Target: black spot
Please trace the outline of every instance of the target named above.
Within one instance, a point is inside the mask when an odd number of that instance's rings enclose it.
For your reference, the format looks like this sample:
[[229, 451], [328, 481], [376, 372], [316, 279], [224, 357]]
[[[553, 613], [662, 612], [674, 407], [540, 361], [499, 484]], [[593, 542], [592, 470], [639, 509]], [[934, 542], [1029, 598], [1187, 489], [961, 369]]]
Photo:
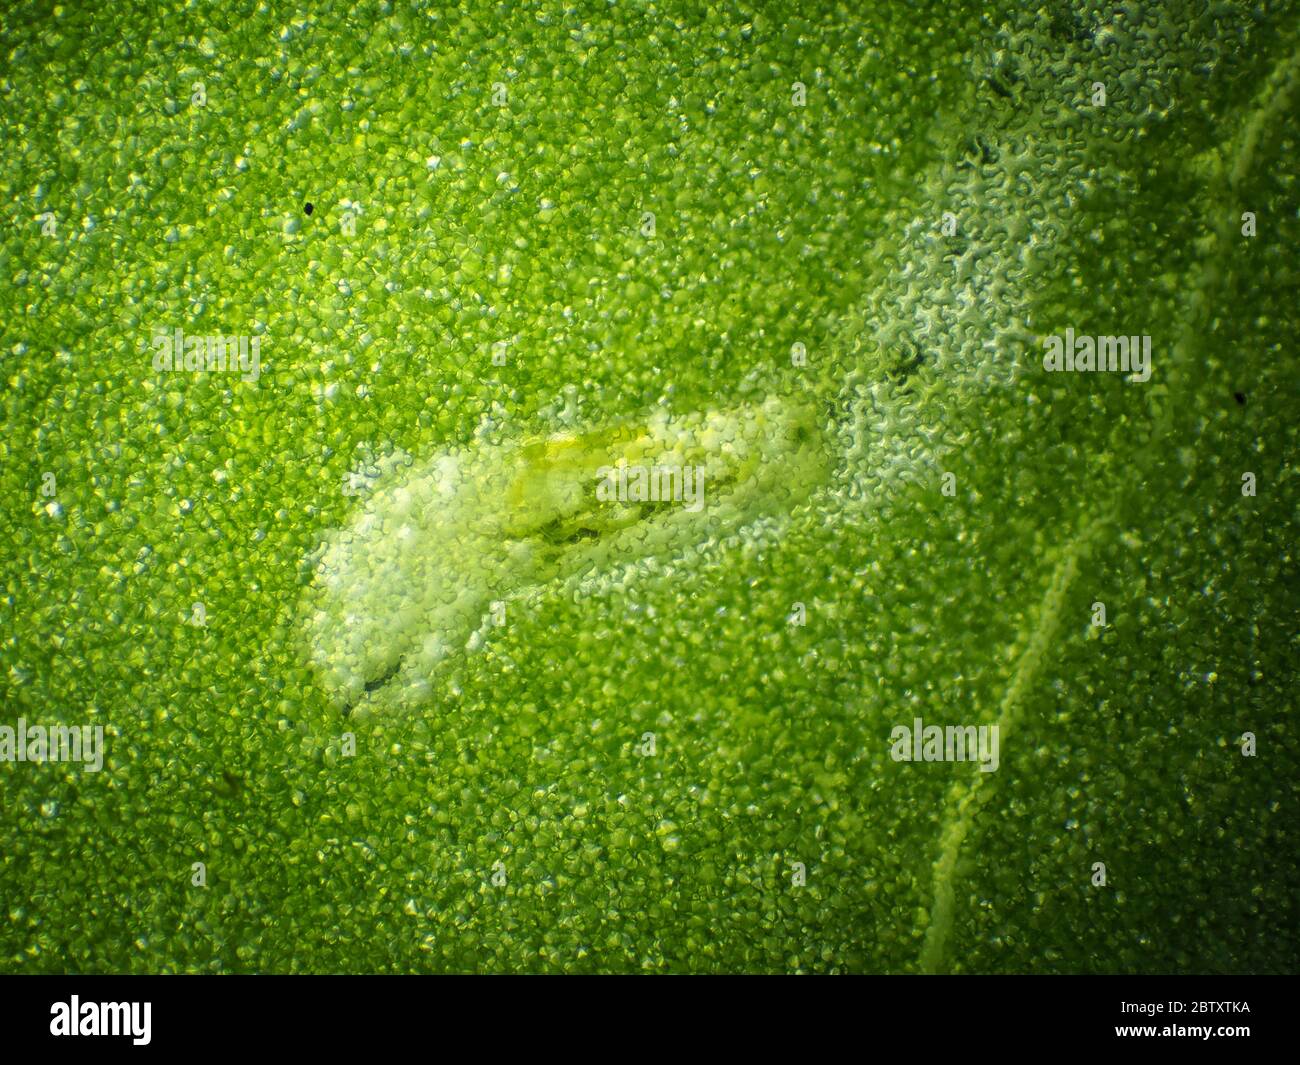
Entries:
[[214, 784], [214, 790], [220, 795], [227, 797], [232, 797], [240, 794], [244, 786], [244, 781], [235, 773], [225, 768], [221, 773], [221, 779]]
[[1234, 392], [1233, 396], [1237, 403], [1242, 406], [1245, 406], [1247, 401], [1246, 396], [1240, 392]]
[[897, 384], [903, 384], [925, 361], [925, 352], [917, 346], [909, 342], [904, 342], [895, 358], [893, 366], [887, 371], [890, 378]]
[[314, 207], [311, 202], [307, 202], [304, 207], [305, 213], [309, 216], [313, 213]]
[[1069, 3], [1057, 4], [1052, 12], [1048, 26], [1049, 33], [1060, 40], [1078, 45], [1086, 44], [1092, 40], [1092, 34], [1084, 22], [1085, 16], [1072, 11]]
[[403, 665], [405, 656], [403, 655], [381, 675], [366, 682], [364, 686], [364, 694], [345, 706], [342, 713], [345, 718], [349, 717], [357, 704], [366, 695], [371, 694], [382, 687], [395, 677]]
[[400, 656], [397, 660], [384, 674], [365, 683], [364, 690], [368, 694], [383, 686], [397, 674], [403, 664], [404, 656]]
[[998, 77], [994, 76], [988, 79], [988, 83], [993, 90], [999, 95], [1006, 99], [1013, 99], [1013, 93]]
[[963, 146], [963, 158], [957, 165], [959, 169], [970, 169], [976, 160], [980, 165], [987, 166], [997, 163], [999, 156], [997, 151], [990, 146], [988, 142], [982, 135], [977, 134], [967, 138]]

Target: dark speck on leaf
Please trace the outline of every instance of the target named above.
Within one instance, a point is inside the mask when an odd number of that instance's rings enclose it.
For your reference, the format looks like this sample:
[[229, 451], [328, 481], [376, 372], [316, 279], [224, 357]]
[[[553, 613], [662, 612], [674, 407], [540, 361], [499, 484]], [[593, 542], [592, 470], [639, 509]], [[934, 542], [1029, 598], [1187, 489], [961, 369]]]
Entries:
[[309, 216], [313, 213], [314, 207], [312, 203], [309, 202], [305, 204], [304, 211]]
[[1234, 398], [1239, 405], [1245, 406], [1247, 401], [1245, 395], [1240, 392], [1234, 392]]
[[225, 768], [221, 774], [221, 780], [215, 783], [215, 790], [218, 794], [229, 797], [239, 794], [243, 789], [244, 781], [236, 774]]

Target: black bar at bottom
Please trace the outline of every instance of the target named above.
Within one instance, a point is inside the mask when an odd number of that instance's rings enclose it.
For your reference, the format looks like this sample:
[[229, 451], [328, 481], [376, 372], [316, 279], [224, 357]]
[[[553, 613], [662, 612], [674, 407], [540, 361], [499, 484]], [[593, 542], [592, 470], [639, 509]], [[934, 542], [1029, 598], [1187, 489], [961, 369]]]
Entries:
[[1067, 1050], [1116, 1049], [1249, 1054], [1289, 1049], [1297, 1030], [1292, 996], [1281, 979], [1256, 977], [874, 977], [816, 982], [806, 979], [627, 979], [511, 977], [196, 977], [30, 976], [0, 978], [0, 1025], [6, 1049], [151, 1052], [270, 1050], [346, 1054], [411, 1043], [450, 1051], [477, 1046], [494, 1058], [513, 1049], [529, 1053], [660, 1047], [661, 1052], [698, 1052], [721, 1040], [730, 1057], [748, 1047], [797, 1059], [847, 1044], [868, 1052], [883, 1039], [925, 1049]]

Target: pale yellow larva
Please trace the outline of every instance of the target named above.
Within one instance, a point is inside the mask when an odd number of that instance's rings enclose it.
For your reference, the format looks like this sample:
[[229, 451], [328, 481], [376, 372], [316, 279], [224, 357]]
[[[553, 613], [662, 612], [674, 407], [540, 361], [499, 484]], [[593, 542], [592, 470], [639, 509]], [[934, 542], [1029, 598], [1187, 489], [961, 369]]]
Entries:
[[302, 633], [308, 654], [327, 690], [343, 710], [366, 712], [418, 700], [421, 686], [447, 656], [479, 646], [491, 605], [523, 591], [649, 555], [669, 555], [691, 544], [736, 530], [765, 514], [786, 512], [826, 479], [828, 464], [826, 433], [811, 404], [771, 398], [762, 402], [674, 416], [662, 410], [649, 417], [582, 429], [442, 450], [420, 464], [392, 464], [345, 525], [326, 536], [303, 607]]

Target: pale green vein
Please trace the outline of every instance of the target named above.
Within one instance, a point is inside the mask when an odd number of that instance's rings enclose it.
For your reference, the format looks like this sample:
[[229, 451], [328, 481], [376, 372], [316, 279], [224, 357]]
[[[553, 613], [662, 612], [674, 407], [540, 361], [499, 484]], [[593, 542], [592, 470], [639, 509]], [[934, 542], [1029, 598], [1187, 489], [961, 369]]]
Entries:
[[[1184, 326], [1171, 350], [1172, 357], [1166, 368], [1163, 398], [1154, 400], [1153, 425], [1158, 433], [1168, 429], [1175, 408], [1174, 385], [1208, 326], [1212, 310], [1212, 295], [1221, 280], [1227, 245], [1237, 231], [1235, 219], [1244, 208], [1235, 200], [1255, 160], [1261, 137], [1287, 110], [1300, 82], [1300, 51], [1295, 51], [1275, 68], [1254, 100], [1236, 137], [1209, 163], [1210, 222], [1201, 243], [1203, 268], [1188, 297]], [[1061, 625], [1067, 593], [1099, 532], [1109, 524], [1092, 513], [1085, 514], [1072, 541], [1059, 553], [1044, 596], [1011, 648], [1014, 665], [998, 709], [997, 723], [1004, 744], [1017, 723], [1025, 695], [1035, 685], [1047, 652]], [[931, 908], [919, 959], [920, 970], [929, 974], [942, 971], [955, 918], [957, 870], [963, 844], [986, 795], [992, 774], [978, 773], [954, 782], [947, 797], [938, 857], [934, 864]], [[1123, 494], [1115, 495], [1109, 513], [1114, 514]], [[1146, 479], [1138, 475], [1134, 480], [1140, 485]]]
[[1294, 53], [1274, 70], [1259, 93], [1249, 114], [1225, 161], [1223, 170], [1229, 190], [1239, 190], [1255, 161], [1257, 146], [1265, 130], [1286, 112], [1300, 82], [1300, 51]]
[[[1064, 600], [1095, 535], [1087, 531], [1101, 527], [1084, 518], [1081, 535], [1060, 553], [1047, 590], [1031, 622], [1026, 645], [1016, 658], [1013, 673], [999, 706], [997, 720], [1000, 742], [1004, 744], [1016, 723], [1023, 696], [1035, 683], [1049, 648], [1055, 639], [1062, 622]], [[980, 801], [981, 788], [994, 774], [977, 773], [952, 784], [945, 807], [948, 813], [941, 837], [940, 855], [934, 866], [934, 883], [931, 916], [920, 957], [920, 966], [924, 972], [936, 972], [941, 964], [954, 917], [956, 868], [962, 846]]]

